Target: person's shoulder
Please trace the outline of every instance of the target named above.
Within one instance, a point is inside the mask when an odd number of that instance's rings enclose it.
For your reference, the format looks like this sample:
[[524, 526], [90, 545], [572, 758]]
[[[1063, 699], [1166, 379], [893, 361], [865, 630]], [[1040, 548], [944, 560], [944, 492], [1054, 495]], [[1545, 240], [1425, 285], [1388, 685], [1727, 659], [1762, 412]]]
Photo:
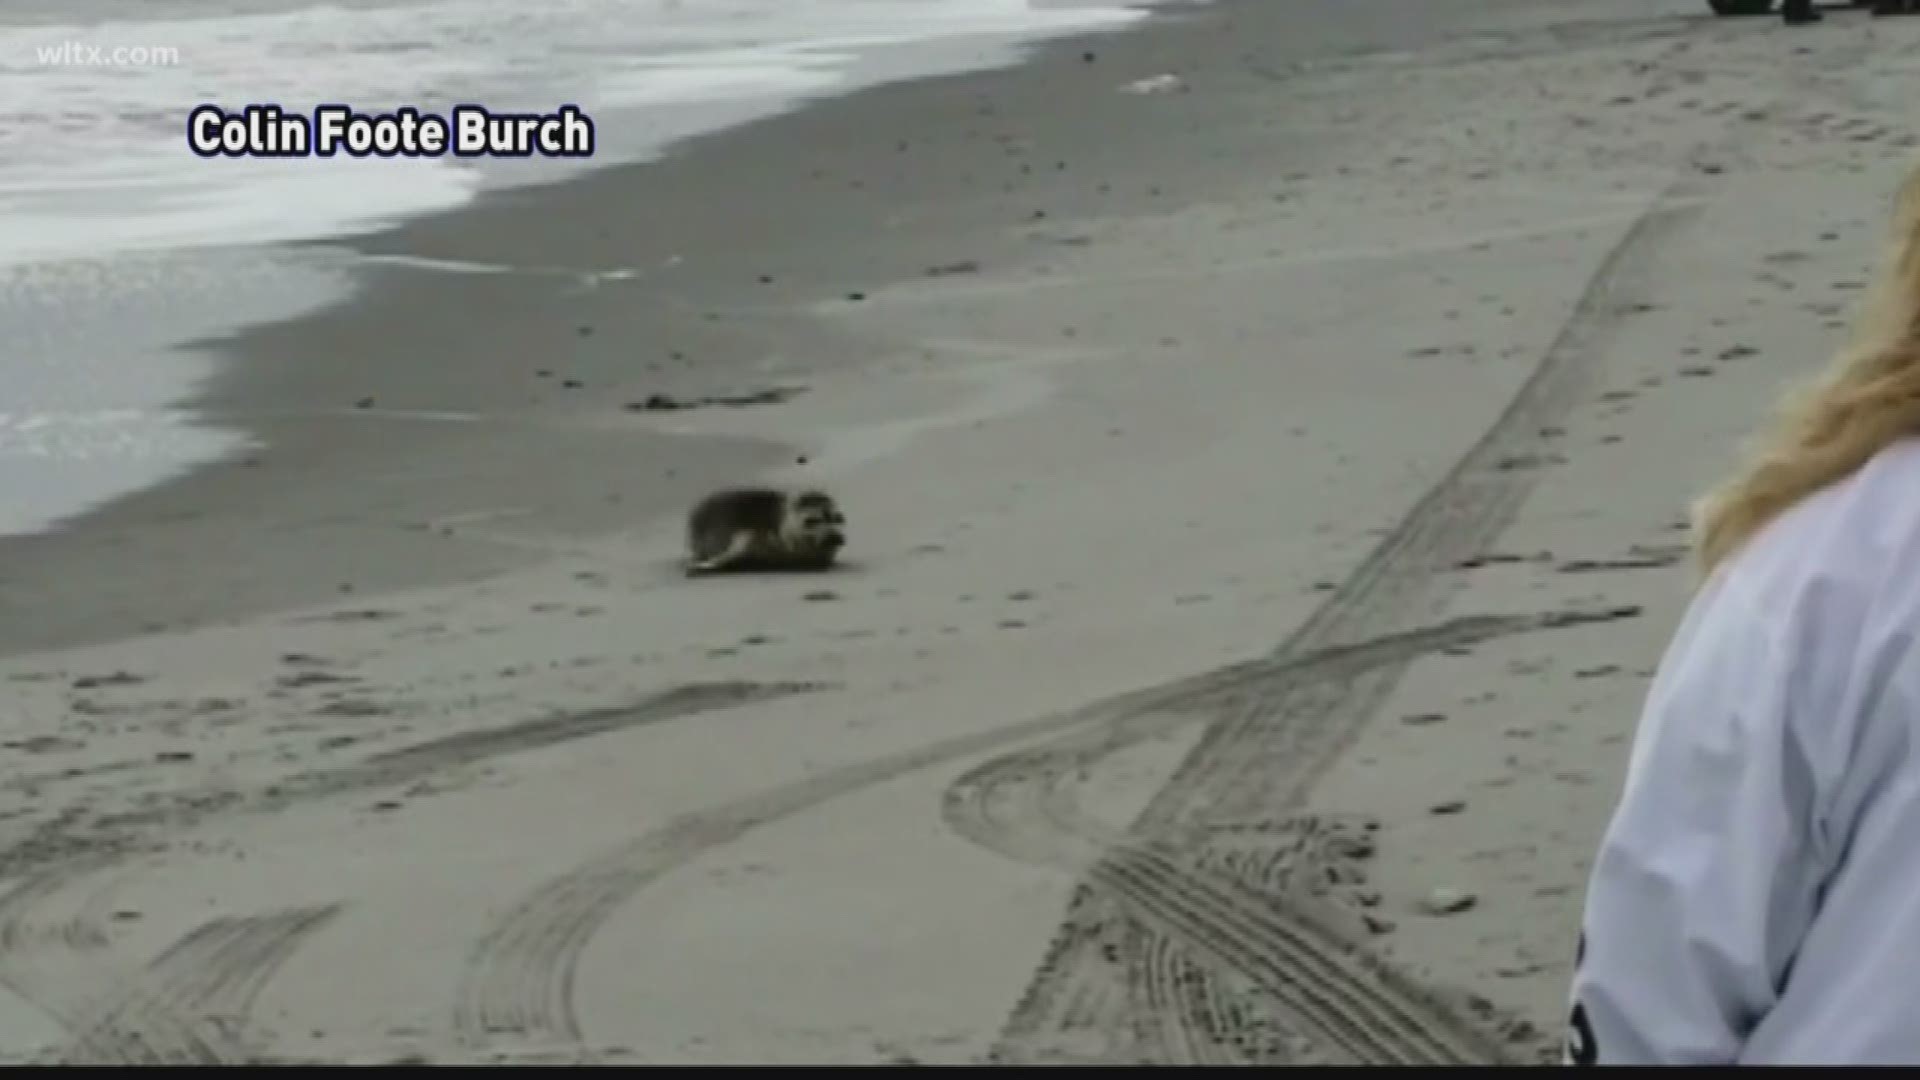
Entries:
[[1869, 620], [1883, 624], [1889, 619], [1907, 629], [1920, 628], [1920, 439], [1901, 442], [1882, 451], [1854, 474], [1810, 496], [1759, 531], [1747, 547], [1728, 560], [1717, 586], [1739, 597], [1743, 607], [1764, 618], [1798, 622], [1811, 618], [1819, 622]]
[[1709, 588], [1722, 597], [1802, 662], [1824, 652], [1832, 659], [1895, 646], [1904, 652], [1920, 631], [1920, 440], [1909, 440], [1882, 451], [1857, 471], [1781, 514], [1723, 566]]
[[1721, 565], [1691, 601], [1650, 690], [1635, 761], [1703, 748], [1709, 757], [1724, 757], [1751, 748], [1792, 748], [1792, 758], [1807, 763], [1820, 807], [1828, 807], [1865, 746], [1882, 746], [1911, 720], [1903, 709], [1882, 708], [1890, 701], [1920, 701], [1920, 671], [1913, 645], [1920, 632], [1920, 440], [1883, 451], [1856, 473], [1825, 488], [1774, 519]]

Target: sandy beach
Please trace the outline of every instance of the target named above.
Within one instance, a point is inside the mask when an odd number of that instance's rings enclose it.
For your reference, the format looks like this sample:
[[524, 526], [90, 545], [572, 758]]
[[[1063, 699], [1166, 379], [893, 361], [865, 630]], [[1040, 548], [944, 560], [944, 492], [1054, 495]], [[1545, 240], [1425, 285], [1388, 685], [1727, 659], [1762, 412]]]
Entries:
[[[1522, 1063], [1555, 1058], [1588, 856], [1614, 798], [1643, 690], [1687, 598], [1684, 513], [1780, 389], [1836, 345], [1916, 142], [1904, 125], [1920, 84], [1920, 23], [1837, 8], [1805, 31], [1669, 0], [1579, 6], [1535, 0], [1234, 0], [1171, 8], [1139, 28], [1048, 44], [1020, 66], [877, 87], [686, 144], [665, 160], [517, 191], [308, 255], [351, 269], [356, 295], [318, 312], [205, 343], [224, 363], [193, 407], [247, 431], [257, 448], [39, 535], [0, 540], [0, 747], [0, 1059], [96, 1063]], [[753, 479], [826, 484], [851, 518], [846, 565], [824, 576], [683, 579], [679, 514], [707, 486]]]

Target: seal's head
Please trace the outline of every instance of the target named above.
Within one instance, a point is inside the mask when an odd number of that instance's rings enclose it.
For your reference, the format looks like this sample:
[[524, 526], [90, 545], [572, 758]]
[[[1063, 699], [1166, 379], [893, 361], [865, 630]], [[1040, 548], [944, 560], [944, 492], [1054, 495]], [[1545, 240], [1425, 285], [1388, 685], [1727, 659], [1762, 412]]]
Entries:
[[818, 490], [806, 490], [791, 497], [781, 524], [781, 538], [789, 549], [797, 553], [817, 554], [830, 558], [846, 544], [845, 517], [832, 497]]

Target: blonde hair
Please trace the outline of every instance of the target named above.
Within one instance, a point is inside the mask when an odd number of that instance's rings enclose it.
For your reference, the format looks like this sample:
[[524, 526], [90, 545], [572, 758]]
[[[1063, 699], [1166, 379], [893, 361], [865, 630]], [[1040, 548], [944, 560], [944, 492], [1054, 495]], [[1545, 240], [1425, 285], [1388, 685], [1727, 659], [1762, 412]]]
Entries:
[[1710, 573], [1774, 519], [1805, 498], [1855, 472], [1881, 451], [1906, 436], [1920, 434], [1920, 168], [1913, 170], [1900, 188], [1887, 252], [1850, 338], [1818, 377], [1784, 396], [1772, 421], [1751, 448], [1746, 462], [1695, 505], [1696, 553], [1704, 573]]

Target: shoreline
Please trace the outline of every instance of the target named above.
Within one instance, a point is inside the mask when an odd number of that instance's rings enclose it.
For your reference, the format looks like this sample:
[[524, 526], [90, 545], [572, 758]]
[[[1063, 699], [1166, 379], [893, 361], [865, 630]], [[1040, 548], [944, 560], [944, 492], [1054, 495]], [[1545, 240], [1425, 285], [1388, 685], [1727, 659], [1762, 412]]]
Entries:
[[[21, 567], [24, 581], [80, 580], [77, 614], [48, 620], [46, 610], [65, 610], [59, 588], [0, 599], [0, 656], [73, 646], [287, 610], [331, 597], [474, 580], [527, 564], [531, 558], [652, 524], [718, 482], [757, 474], [791, 457], [791, 447], [758, 440], [656, 435], [637, 429], [626, 406], [660, 393], [690, 398], [757, 390], [756, 375], [690, 368], [674, 356], [732, 350], [720, 367], [743, 367], [738, 340], [689, 326], [691, 343], [647, 364], [655, 378], [617, 372], [614, 359], [596, 355], [585, 365], [601, 391], [631, 396], [585, 407], [569, 399], [583, 376], [557, 372], [568, 360], [517, 365], [546, 384], [517, 379], [496, 361], [475, 385], [449, 345], [434, 361], [443, 369], [411, 373], [401, 404], [388, 408], [381, 398], [394, 390], [386, 369], [411, 350], [390, 339], [419, 333], [378, 298], [392, 288], [416, 290], [420, 298], [395, 305], [452, 311], [466, 303], [520, 305], [518, 321], [540, 325], [515, 341], [535, 355], [586, 340], [610, 319], [589, 302], [568, 334], [524, 306], [644, 273], [624, 264], [584, 270], [535, 240], [523, 219], [585, 202], [608, 207], [622, 188], [644, 184], [650, 170], [725, 146], [779, 138], [781, 125], [816, 110], [860, 109], [858, 102], [925, 82], [977, 79], [982, 87], [1056, 49], [1085, 48], [1118, 34], [1140, 33], [1204, 5], [1172, 0], [1127, 5], [1142, 14], [1124, 25], [1068, 32], [982, 32], [882, 47], [844, 72], [848, 86], [775, 99], [714, 102], [720, 126], [644, 141], [648, 152], [631, 160], [631, 141], [612, 131], [607, 145], [630, 144], [608, 163], [515, 163], [507, 181], [485, 163], [471, 201], [335, 236], [145, 254], [157, 263], [228, 259], [282, 270], [323, 295], [284, 299], [288, 313], [249, 319], [234, 329], [182, 339], [165, 350], [203, 368], [204, 376], [153, 412], [230, 449], [222, 457], [171, 468], [172, 477], [105, 500], [30, 532], [0, 536], [0, 559]], [[491, 458], [508, 471], [516, 454], [563, 457], [559, 467], [603, 471], [609, 453], [628, 453], [658, 467], [647, 491], [605, 490], [597, 507], [586, 497], [512, 511], [561, 526], [551, 535], [449, 550], [427, 542], [384, 553], [385, 566], [341, 562], [324, 581], [290, 581], [313, 549], [341, 551], [359, 542], [353, 535], [291, 540], [300, 550], [255, 566], [249, 578], [160, 599], [150, 612], [98, 611], [101, 591], [127, 591], [131, 582], [78, 573], [110, 549], [129, 561], [159, 561], [192, 575], [198, 555], [227, 547], [226, 569], [254, 562], [231, 543], [264, 522], [245, 509], [284, 494], [293, 477], [326, 475], [328, 515], [367, 515], [370, 508], [350, 490], [353, 471], [378, 479], [386, 461], [423, 454], [478, 460], [464, 448], [482, 440], [432, 431], [437, 416], [518, 430]], [[430, 238], [521, 215], [492, 262], [438, 254]], [[439, 519], [472, 511], [423, 499], [420, 511], [392, 525], [432, 533]], [[355, 324], [361, 327], [346, 363], [315, 338]], [[588, 416], [599, 434], [555, 435], [577, 415]], [[354, 438], [342, 424], [379, 430], [384, 452]], [[30, 607], [43, 614], [30, 621], [5, 616]], [[804, 357], [789, 380], [809, 376]]]
[[[773, 58], [773, 77], [748, 80], [696, 102], [641, 100], [633, 86], [601, 103], [599, 143], [593, 160], [481, 160], [451, 178], [401, 162], [344, 163], [398, 171], [399, 198], [389, 189], [372, 206], [355, 203], [359, 171], [282, 177], [294, 186], [280, 195], [333, 227], [269, 222], [244, 205], [236, 223], [183, 193], [158, 195], [170, 214], [136, 219], [64, 217], [60, 238], [35, 236], [44, 258], [16, 249], [0, 266], [0, 314], [26, 328], [25, 349], [8, 357], [19, 389], [0, 416], [0, 452], [14, 459], [0, 477], [0, 538], [61, 531], [159, 484], [244, 455], [253, 432], [244, 414], [192, 413], [181, 406], [237, 358], [192, 344], [352, 301], [365, 268], [349, 249], [354, 241], [436, 213], [457, 213], [498, 191], [546, 188], [595, 171], [647, 164], [691, 137], [717, 133], [862, 89], [950, 71], [986, 72], [1016, 63], [1038, 44], [1062, 34], [1122, 30], [1148, 16], [1144, 5], [1076, 4], [1020, 19], [1005, 11], [901, 36], [899, 27], [859, 40], [827, 34]], [[74, 240], [117, 228], [124, 234], [99, 250]], [[506, 91], [513, 101], [536, 105], [537, 92], [524, 86]], [[266, 202], [272, 189], [241, 191], [241, 202]], [[326, 414], [329, 408], [277, 409], [273, 413]]]

